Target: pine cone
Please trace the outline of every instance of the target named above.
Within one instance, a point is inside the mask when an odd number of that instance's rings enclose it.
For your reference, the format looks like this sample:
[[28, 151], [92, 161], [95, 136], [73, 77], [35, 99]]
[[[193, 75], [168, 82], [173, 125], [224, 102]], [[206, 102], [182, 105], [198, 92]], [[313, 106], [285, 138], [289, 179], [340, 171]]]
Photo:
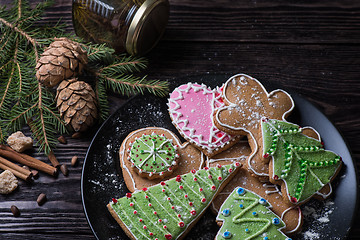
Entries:
[[83, 132], [93, 125], [98, 117], [97, 103], [95, 93], [90, 85], [82, 81], [78, 81], [74, 78], [69, 80], [63, 80], [59, 85], [57, 89], [56, 100], [57, 104], [56, 105], [59, 110], [61, 118], [65, 121], [66, 125], [70, 127], [73, 131], [78, 132]]
[[51, 87], [56, 86], [60, 82], [65, 79], [77, 76], [81, 73], [83, 68], [87, 63], [87, 53], [81, 48], [79, 44], [70, 40], [66, 38], [55, 38], [55, 41], [51, 43], [47, 49], [42, 53], [40, 58], [36, 66], [36, 76], [39, 81], [46, 86]]

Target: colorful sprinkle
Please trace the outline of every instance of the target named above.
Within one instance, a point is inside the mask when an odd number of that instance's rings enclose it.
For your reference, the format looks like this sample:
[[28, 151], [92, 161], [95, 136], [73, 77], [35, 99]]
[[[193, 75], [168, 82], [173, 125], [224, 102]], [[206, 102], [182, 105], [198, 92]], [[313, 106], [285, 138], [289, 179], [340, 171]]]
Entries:
[[231, 232], [227, 231], [226, 231], [222, 234], [223, 238], [228, 239], [232, 237], [232, 236]]
[[263, 198], [261, 198], [260, 197], [259, 202], [261, 205], [266, 205], [267, 204], [267, 200]]
[[228, 208], [227, 208], [222, 211], [222, 215], [224, 215], [226, 217], [230, 215], [231, 213], [230, 209]]
[[279, 225], [280, 223], [280, 219], [278, 218], [274, 218], [273, 217], [272, 222], [274, 225]]
[[237, 194], [242, 195], [246, 194], [245, 193], [245, 189], [240, 187], [240, 188], [237, 189]]

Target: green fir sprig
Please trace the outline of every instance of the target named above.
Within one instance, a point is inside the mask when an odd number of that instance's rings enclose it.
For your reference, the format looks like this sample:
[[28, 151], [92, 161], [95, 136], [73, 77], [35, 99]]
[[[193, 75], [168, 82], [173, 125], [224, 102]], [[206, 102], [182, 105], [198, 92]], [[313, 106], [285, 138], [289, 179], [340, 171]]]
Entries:
[[52, 26], [38, 24], [45, 9], [51, 5], [53, 1], [45, 1], [38, 4], [34, 8], [30, 7], [28, 0], [14, 0], [13, 6], [8, 9], [4, 6], [0, 6], [0, 131], [0, 141], [5, 141], [6, 137], [13, 132], [22, 129], [25, 124], [29, 125], [34, 137], [39, 145], [39, 150], [43, 150], [47, 154], [51, 153], [57, 142], [57, 134], [67, 133], [67, 129], [56, 108], [54, 90], [41, 85], [35, 76], [35, 66], [45, 48], [53, 41], [54, 37], [69, 37], [74, 41], [79, 42], [83, 48], [87, 50], [89, 63], [86, 69], [86, 76], [90, 75], [92, 85], [97, 95], [100, 111], [101, 120], [105, 120], [109, 113], [109, 109], [107, 97], [107, 90], [127, 96], [139, 93], [149, 92], [158, 96], [165, 96], [168, 92], [168, 83], [155, 80], [149, 80], [145, 77], [138, 77], [139, 72], [145, 69], [147, 65], [146, 59], [132, 56], [126, 54], [116, 55], [113, 49], [103, 44], [86, 43], [72, 35], [64, 33], [65, 26], [59, 23]]

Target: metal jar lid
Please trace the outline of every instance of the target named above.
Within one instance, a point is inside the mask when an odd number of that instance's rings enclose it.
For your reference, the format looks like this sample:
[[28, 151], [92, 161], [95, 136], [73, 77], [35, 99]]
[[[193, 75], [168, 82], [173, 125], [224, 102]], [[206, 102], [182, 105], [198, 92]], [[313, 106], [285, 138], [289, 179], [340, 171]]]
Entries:
[[146, 0], [140, 7], [137, 11], [132, 20], [129, 27], [126, 39], [125, 47], [127, 52], [133, 55], [143, 55], [154, 47], [157, 43], [163, 34], [168, 21], [169, 15], [169, 4], [168, 0]]

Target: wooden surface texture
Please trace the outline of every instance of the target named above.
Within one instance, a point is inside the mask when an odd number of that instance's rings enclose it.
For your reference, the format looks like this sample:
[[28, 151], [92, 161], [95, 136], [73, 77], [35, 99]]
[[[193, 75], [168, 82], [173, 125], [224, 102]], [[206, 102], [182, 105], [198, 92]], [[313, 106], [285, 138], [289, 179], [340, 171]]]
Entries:
[[[360, 163], [360, 1], [353, 0], [339, 1], [327, 1], [245, 0], [241, 1], [221, 0], [198, 1], [190, 0], [170, 0], [171, 9], [169, 23], [163, 38], [155, 48], [146, 56], [149, 60], [148, 77], [171, 81], [178, 77], [201, 74], [216, 73], [246, 73], [260, 80], [264, 79], [290, 91], [297, 92], [320, 108], [339, 130], [349, 145], [357, 167]], [[0, 194], [0, 239], [94, 239], [83, 212], [80, 191], [80, 182], [83, 160], [95, 130], [83, 139], [72, 139], [67, 137], [68, 143], [64, 145], [59, 143], [55, 153], [60, 163], [70, 165], [71, 158], [76, 154], [80, 161], [78, 167], [69, 167], [69, 176], [65, 177], [61, 173], [56, 179], [40, 173], [40, 178], [30, 185], [21, 181], [20, 186], [15, 192], [7, 196]], [[68, 0], [55, 0], [55, 4], [47, 11], [42, 23], [57, 22], [59, 18], [69, 25], [66, 31], [73, 31], [71, 16], [72, 1]], [[356, 220], [348, 239], [360, 239], [360, 221]], [[47, 194], [48, 200], [43, 206], [39, 207], [36, 202], [37, 196], [43, 192]], [[22, 212], [20, 218], [14, 218], [9, 210], [14, 203]], [[112, 96], [112, 112], [120, 106], [121, 96]], [[48, 162], [44, 155], [34, 151], [33, 156]], [[0, 0], [1, 4], [11, 4], [11, 0]], [[30, 0], [31, 4], [36, 4], [37, 0]]]

